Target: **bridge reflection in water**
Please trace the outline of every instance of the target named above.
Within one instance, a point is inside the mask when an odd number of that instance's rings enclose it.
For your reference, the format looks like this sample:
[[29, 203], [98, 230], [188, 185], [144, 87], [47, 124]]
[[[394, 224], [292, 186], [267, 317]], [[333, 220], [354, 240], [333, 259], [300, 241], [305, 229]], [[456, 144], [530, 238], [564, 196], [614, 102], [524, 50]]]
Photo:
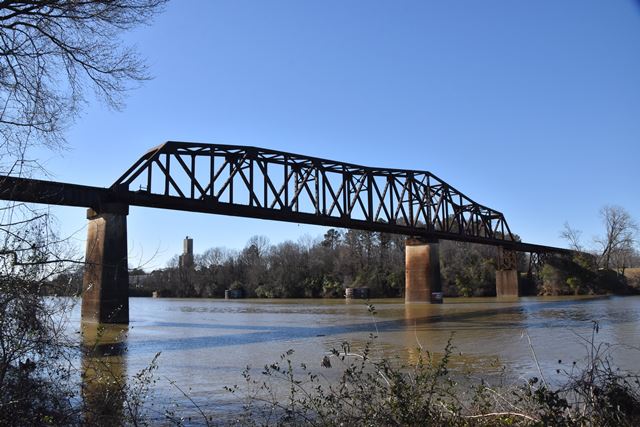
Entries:
[[125, 407], [131, 410], [136, 409], [131, 406], [132, 402], [124, 403], [127, 396], [127, 370], [126, 359], [128, 326], [120, 324], [100, 324], [84, 322], [82, 326], [82, 357], [81, 364], [82, 386], [82, 397], [84, 401], [84, 418], [86, 425], [97, 426], [111, 426], [122, 425], [125, 418]]

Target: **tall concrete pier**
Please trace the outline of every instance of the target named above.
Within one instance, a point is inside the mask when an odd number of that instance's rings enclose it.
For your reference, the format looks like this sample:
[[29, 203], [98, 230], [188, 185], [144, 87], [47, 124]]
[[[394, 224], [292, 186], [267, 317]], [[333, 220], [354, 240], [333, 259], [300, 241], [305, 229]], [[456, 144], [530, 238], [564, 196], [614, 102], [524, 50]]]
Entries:
[[405, 299], [405, 303], [424, 302], [431, 302], [431, 296], [433, 292], [441, 292], [441, 283], [439, 259], [439, 245], [437, 240], [431, 241], [413, 237], [407, 239], [405, 243], [405, 266], [406, 264]]
[[102, 207], [99, 212], [92, 209], [87, 210], [88, 228], [83, 284], [81, 317], [83, 322], [114, 323], [129, 323], [128, 286], [127, 235], [127, 222], [128, 206], [121, 204], [110, 204]]
[[498, 251], [498, 263], [496, 271], [496, 293], [497, 297], [519, 297], [520, 295], [518, 277], [516, 252], [499, 246]]

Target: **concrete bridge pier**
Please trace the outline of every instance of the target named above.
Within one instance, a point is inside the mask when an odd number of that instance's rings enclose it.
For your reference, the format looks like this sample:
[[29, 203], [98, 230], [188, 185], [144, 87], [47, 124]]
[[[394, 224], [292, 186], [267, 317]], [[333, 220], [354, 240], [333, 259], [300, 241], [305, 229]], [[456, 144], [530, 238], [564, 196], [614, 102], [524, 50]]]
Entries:
[[517, 263], [516, 252], [502, 247], [498, 247], [498, 262], [496, 270], [496, 293], [497, 297], [505, 297], [510, 298], [519, 297], [520, 293], [518, 279]]
[[128, 205], [122, 204], [109, 204], [101, 207], [99, 211], [88, 209], [86, 218], [89, 219], [83, 282], [81, 318], [83, 322], [90, 322], [120, 324], [129, 324], [128, 284], [127, 235], [127, 226], [126, 219], [128, 212]]
[[405, 303], [428, 302], [442, 302], [440, 301], [432, 301], [432, 292], [441, 292], [442, 288], [441, 283], [439, 257], [439, 245], [437, 240], [428, 240], [420, 238], [412, 237], [406, 239], [405, 246], [405, 263], [406, 267], [405, 296]]

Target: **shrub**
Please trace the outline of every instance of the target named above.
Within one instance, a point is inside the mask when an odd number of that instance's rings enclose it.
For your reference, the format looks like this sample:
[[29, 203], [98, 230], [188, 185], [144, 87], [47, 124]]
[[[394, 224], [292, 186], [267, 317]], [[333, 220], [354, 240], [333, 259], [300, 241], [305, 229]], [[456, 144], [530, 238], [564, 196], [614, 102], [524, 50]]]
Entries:
[[[411, 426], [509, 426], [516, 425], [539, 426], [632, 426], [640, 424], [640, 385], [639, 376], [621, 372], [612, 366], [606, 346], [595, 342], [598, 326], [595, 322], [591, 340], [587, 340], [587, 359], [583, 367], [574, 361], [569, 369], [557, 369], [565, 378], [564, 384], [556, 388], [550, 387], [544, 379], [532, 378], [523, 385], [492, 387], [482, 380], [478, 382], [467, 378], [458, 383], [449, 372], [448, 365], [453, 349], [450, 339], [441, 358], [419, 348], [416, 362], [407, 364], [385, 358], [376, 358], [372, 349], [373, 338], [360, 353], [354, 353], [348, 343], [343, 343], [341, 348], [333, 350], [322, 358], [321, 366], [330, 371], [326, 375], [316, 373], [303, 363], [295, 364], [292, 359], [293, 349], [284, 353], [278, 361], [265, 366], [259, 377], [254, 377], [249, 367], [243, 373], [246, 384], [243, 392], [239, 386], [227, 387], [228, 392], [241, 395], [244, 402], [244, 412], [235, 422], [244, 425], [284, 425], [359, 426], [382, 425]], [[336, 368], [340, 371], [337, 381], [330, 379], [330, 373]]]

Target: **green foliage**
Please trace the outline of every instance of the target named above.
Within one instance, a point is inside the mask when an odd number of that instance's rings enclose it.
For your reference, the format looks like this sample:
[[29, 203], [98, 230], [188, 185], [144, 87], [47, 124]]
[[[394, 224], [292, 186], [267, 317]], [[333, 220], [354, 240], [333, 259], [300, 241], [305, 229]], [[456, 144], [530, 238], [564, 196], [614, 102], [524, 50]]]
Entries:
[[445, 296], [495, 296], [495, 248], [459, 242], [442, 242], [440, 246], [441, 272]]
[[232, 290], [244, 290], [244, 288], [241, 282], [237, 280], [236, 280], [230, 285], [229, 289]]
[[325, 297], [332, 298], [340, 297], [344, 296], [344, 290], [342, 284], [337, 281], [333, 280], [329, 278], [324, 278], [322, 286], [322, 296]]
[[461, 277], [456, 277], [455, 279], [455, 283], [456, 287], [458, 290], [459, 295], [465, 297], [472, 297], [473, 295], [473, 291], [472, 284], [465, 280]]
[[541, 270], [540, 277], [542, 282], [541, 295], [562, 295], [583, 293], [600, 294], [606, 293], [621, 294], [627, 294], [633, 291], [629, 286], [625, 277], [612, 270], [599, 269], [594, 258], [582, 253], [572, 257], [558, 256], [550, 257]]
[[577, 295], [579, 294], [582, 286], [582, 282], [580, 278], [578, 277], [573, 276], [566, 279], [566, 282], [570, 289]]
[[[268, 298], [343, 297], [345, 287], [368, 287], [372, 298], [403, 296], [405, 280], [405, 238], [401, 236], [356, 230], [341, 231], [330, 228], [322, 238], [314, 241], [286, 242], [276, 245], [269, 245], [266, 239], [258, 236], [251, 238], [244, 249], [236, 252], [220, 248], [212, 248], [197, 256], [194, 267], [189, 269], [178, 268], [176, 262], [168, 268], [150, 273], [143, 285], [147, 292], [160, 290], [162, 294], [181, 297], [223, 297], [225, 289], [230, 289], [234, 282], [241, 282], [246, 296]], [[633, 290], [621, 275], [614, 275], [598, 270], [596, 258], [579, 252], [573, 257], [549, 257], [542, 266], [532, 267], [525, 255], [519, 254], [517, 258], [517, 269], [528, 274], [521, 282], [528, 295], [560, 295], [582, 293], [629, 293]], [[496, 296], [496, 247], [460, 242], [440, 241], [440, 258], [441, 276], [444, 296]]]

